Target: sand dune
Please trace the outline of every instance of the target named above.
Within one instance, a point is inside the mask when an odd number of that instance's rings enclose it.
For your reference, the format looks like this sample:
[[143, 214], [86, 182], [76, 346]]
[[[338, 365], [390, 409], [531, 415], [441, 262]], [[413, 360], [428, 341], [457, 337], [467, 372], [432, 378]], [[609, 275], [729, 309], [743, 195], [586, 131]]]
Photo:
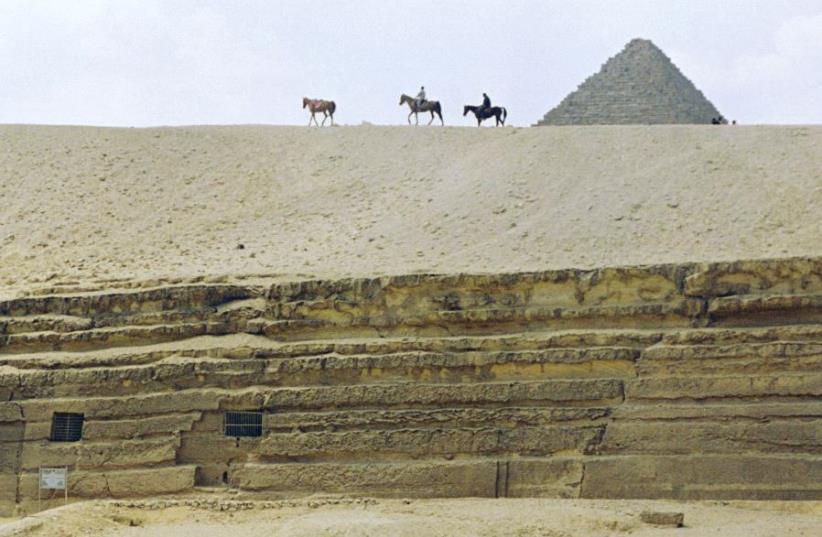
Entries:
[[723, 127], [681, 126], [581, 127], [514, 129], [359, 127], [324, 129], [252, 126], [128, 129], [8, 125], [0, 127], [0, 284], [5, 290], [65, 282], [276, 273], [285, 277], [364, 275], [417, 272], [481, 272], [822, 254], [822, 127]]

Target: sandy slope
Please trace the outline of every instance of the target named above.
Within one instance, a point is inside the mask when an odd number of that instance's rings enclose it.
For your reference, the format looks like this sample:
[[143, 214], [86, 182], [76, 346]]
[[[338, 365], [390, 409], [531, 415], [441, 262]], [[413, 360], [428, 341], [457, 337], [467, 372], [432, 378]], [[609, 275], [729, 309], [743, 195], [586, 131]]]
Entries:
[[324, 129], [252, 126], [134, 129], [76, 127], [0, 126], [0, 287], [10, 288], [48, 282], [229, 274], [264, 274], [337, 276], [423, 271], [478, 272], [822, 254], [822, 127], [741, 127], [663, 126], [506, 129], [363, 127]]
[[[229, 510], [182, 507], [159, 509], [150, 502], [138, 502], [139, 508], [116, 507], [107, 502], [71, 505], [0, 527], [0, 537], [73, 537], [79, 535], [102, 537], [171, 537], [186, 536], [209, 537], [344, 537], [602, 537], [628, 534], [634, 537], [703, 537], [709, 535], [728, 537], [771, 537], [777, 535], [816, 537], [822, 520], [822, 502], [695, 502], [559, 500], [530, 499], [384, 500], [342, 500], [329, 502], [323, 500], [283, 502], [257, 506], [248, 510], [235, 510], [223, 503]], [[647, 510], [685, 513], [685, 528], [651, 526], [642, 522], [638, 514]]]

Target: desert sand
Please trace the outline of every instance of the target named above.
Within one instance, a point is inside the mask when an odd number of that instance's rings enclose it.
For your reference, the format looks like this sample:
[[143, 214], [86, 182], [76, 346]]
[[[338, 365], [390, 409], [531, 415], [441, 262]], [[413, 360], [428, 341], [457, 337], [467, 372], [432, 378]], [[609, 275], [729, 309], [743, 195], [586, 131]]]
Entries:
[[[619, 535], [638, 537], [680, 537], [718, 535], [725, 537], [771, 537], [777, 535], [815, 537], [822, 526], [822, 502], [701, 502], [558, 500], [528, 499], [383, 500], [342, 498], [271, 502], [225, 501], [212, 498], [203, 500], [95, 502], [70, 505], [0, 526], [0, 537], [72, 537], [80, 535], [99, 537], [237, 537], [423, 537], [599, 537]], [[684, 513], [685, 526], [680, 528], [651, 525], [641, 521], [640, 514], [645, 511]]]
[[0, 294], [38, 286], [109, 285], [115, 280], [156, 280], [253, 275], [280, 276], [284, 279], [426, 272], [495, 272], [709, 260], [817, 255], [822, 251], [822, 127], [747, 127], [669, 126], [510, 128], [426, 128], [360, 126], [319, 129], [261, 126], [192, 127], [137, 129], [8, 125], [0, 127]]
[[[822, 127], [633, 126], [514, 129], [372, 127], [307, 128], [254, 126], [131, 129], [0, 125], [0, 297], [35, 291], [166, 283], [194, 279], [343, 277], [422, 272], [483, 273], [661, 263], [822, 255]], [[0, 521], [0, 536], [91, 536], [112, 537], [194, 535], [198, 537], [273, 536], [487, 536], [593, 537], [602, 535], [763, 537], [772, 535], [817, 536], [822, 523], [820, 502], [691, 502], [544, 500], [379, 500], [345, 499], [273, 503], [223, 511], [177, 500], [80, 503], [16, 521]], [[647, 509], [684, 512], [686, 528], [658, 528], [639, 521], [639, 513]]]

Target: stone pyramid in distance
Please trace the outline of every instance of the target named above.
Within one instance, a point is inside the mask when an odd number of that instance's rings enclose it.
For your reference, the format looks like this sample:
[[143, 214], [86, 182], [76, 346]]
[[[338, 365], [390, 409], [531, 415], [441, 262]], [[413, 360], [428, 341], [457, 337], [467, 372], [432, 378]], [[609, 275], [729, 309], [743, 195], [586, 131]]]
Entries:
[[607, 61], [598, 73], [591, 76], [557, 106], [548, 112], [536, 125], [659, 124], [710, 124], [712, 119], [720, 115], [717, 109], [680, 71], [664, 53], [649, 40], [634, 39], [618, 54]]

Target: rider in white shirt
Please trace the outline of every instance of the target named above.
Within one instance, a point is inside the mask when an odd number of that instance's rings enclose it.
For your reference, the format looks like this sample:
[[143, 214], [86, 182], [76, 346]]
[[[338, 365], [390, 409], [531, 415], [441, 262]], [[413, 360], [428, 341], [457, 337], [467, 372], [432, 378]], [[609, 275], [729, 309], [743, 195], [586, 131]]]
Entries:
[[417, 110], [420, 110], [423, 103], [426, 99], [426, 95], [424, 86], [422, 86], [417, 96], [416, 97], [416, 106]]

